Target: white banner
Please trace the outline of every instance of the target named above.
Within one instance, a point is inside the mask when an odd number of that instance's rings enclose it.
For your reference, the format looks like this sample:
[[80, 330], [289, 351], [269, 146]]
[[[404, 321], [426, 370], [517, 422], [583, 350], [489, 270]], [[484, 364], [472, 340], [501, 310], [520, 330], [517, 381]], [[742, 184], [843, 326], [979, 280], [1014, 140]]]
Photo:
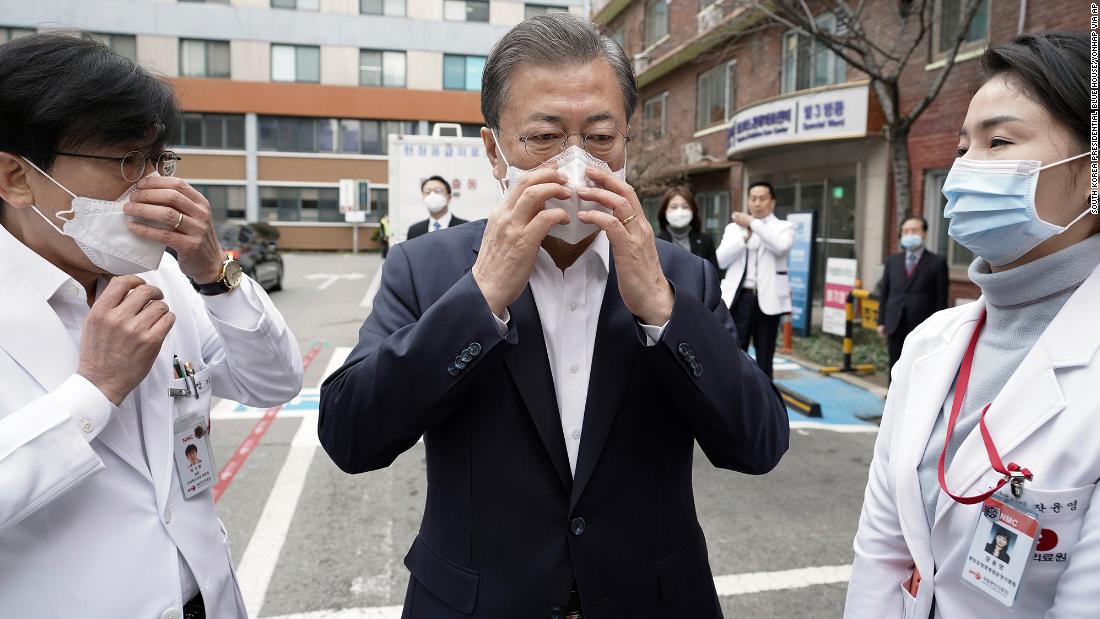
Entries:
[[740, 111], [732, 119], [727, 134], [727, 155], [731, 157], [747, 150], [781, 144], [828, 139], [865, 136], [867, 131], [868, 100], [869, 90], [866, 84], [828, 89], [766, 102]]

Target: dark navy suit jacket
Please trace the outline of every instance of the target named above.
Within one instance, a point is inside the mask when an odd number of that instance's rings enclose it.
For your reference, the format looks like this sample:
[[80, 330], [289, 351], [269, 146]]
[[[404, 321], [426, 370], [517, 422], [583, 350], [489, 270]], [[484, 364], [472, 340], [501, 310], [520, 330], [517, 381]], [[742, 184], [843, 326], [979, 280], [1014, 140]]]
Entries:
[[711, 574], [704, 537], [696, 516], [692, 485], [692, 462], [696, 440], [714, 466], [752, 474], [768, 473], [787, 449], [789, 428], [784, 404], [770, 382], [739, 348], [714, 268], [702, 259], [658, 240], [658, 253], [675, 293], [674, 309], [661, 341], [651, 348], [619, 295], [613, 260], [599, 320], [576, 473], [572, 477], [539, 317], [529, 286], [510, 308], [511, 322], [504, 338], [471, 274], [485, 226], [483, 220], [394, 246], [386, 262], [372, 313], [360, 330], [360, 341], [345, 363], [321, 388], [319, 440], [336, 464], [349, 474], [385, 468], [424, 436], [428, 489], [421, 530], [404, 562], [411, 572], [403, 617], [422, 619], [460, 618], [517, 619], [560, 616], [575, 577], [586, 619], [653, 618], [716, 619], [722, 616]]

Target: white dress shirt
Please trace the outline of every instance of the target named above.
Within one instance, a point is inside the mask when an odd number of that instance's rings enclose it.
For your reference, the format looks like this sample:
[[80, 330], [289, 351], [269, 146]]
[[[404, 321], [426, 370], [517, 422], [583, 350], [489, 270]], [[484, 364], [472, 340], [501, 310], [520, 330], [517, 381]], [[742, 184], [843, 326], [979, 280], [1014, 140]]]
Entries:
[[448, 228], [452, 219], [452, 215], [448, 208], [445, 214], [437, 218], [431, 215], [429, 216], [428, 227], [428, 232], [431, 232], [435, 230], [435, 224], [439, 223], [439, 230]]
[[[529, 282], [539, 315], [555, 390], [571, 473], [575, 472], [581, 438], [597, 328], [609, 273], [610, 247], [606, 236], [602, 231], [579, 258], [563, 272], [546, 250], [540, 248]], [[667, 324], [661, 326], [641, 325], [647, 336], [647, 346], [655, 345]], [[510, 315], [506, 310], [504, 316], [496, 318], [502, 335], [507, 332]]]

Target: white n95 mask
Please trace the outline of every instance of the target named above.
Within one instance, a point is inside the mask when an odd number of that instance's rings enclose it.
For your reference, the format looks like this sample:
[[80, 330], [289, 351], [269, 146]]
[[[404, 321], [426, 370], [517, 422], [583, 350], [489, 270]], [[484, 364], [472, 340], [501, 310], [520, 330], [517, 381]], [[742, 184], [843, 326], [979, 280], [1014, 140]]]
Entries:
[[429, 213], [433, 215], [438, 213], [448, 206], [447, 198], [441, 194], [434, 192], [430, 192], [423, 197], [423, 202]]
[[[136, 190], [136, 183], [114, 201], [110, 201], [78, 196], [72, 192], [32, 162], [24, 158], [24, 160], [72, 197], [70, 210], [56, 213], [55, 217], [64, 222], [60, 228], [35, 205], [30, 206], [34, 211], [61, 234], [72, 238], [87, 257], [94, 265], [113, 275], [130, 275], [155, 270], [159, 267], [166, 246], [133, 233], [126, 227], [129, 222], [137, 219], [123, 213], [123, 207]], [[66, 219], [65, 214], [72, 215], [72, 219]]]
[[502, 192], [515, 186], [537, 169], [543, 167], [554, 167], [568, 178], [566, 187], [573, 191], [573, 195], [567, 199], [550, 198], [546, 201], [544, 209], [560, 208], [568, 214], [571, 220], [569, 224], [556, 224], [549, 230], [549, 235], [575, 245], [598, 230], [598, 226], [581, 222], [577, 216], [580, 211], [596, 210], [611, 214], [611, 211], [597, 202], [582, 200], [576, 193], [576, 189], [583, 187], [597, 187], [595, 183], [588, 179], [585, 172], [588, 167], [601, 168], [611, 173], [617, 178], [625, 180], [625, 166], [619, 171], [611, 171], [607, 163], [595, 157], [576, 145], [572, 145], [560, 154], [529, 170], [523, 170], [510, 165], [498, 146], [498, 152], [507, 165], [506, 179], [507, 187], [502, 183]]

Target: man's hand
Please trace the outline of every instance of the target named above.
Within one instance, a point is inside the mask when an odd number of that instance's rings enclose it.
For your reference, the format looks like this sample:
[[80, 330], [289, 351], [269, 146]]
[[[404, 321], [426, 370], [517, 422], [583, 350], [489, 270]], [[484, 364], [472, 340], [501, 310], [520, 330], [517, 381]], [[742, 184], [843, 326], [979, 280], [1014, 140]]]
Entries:
[[123, 208], [126, 214], [160, 224], [156, 227], [132, 221], [128, 226], [131, 232], [166, 245], [176, 251], [181, 270], [196, 283], [203, 284], [214, 282], [220, 277], [222, 266], [227, 257], [218, 240], [209, 202], [203, 195], [181, 179], [170, 177], [146, 176], [138, 182], [138, 189]]
[[534, 172], [515, 187], [510, 189], [502, 204], [489, 217], [478, 256], [472, 269], [472, 275], [493, 313], [498, 316], [519, 297], [527, 284], [540, 246], [553, 225], [570, 223], [569, 215], [560, 208], [544, 210], [544, 202], [550, 198], [567, 199], [573, 194], [564, 185], [568, 180], [555, 169], [545, 168]]
[[886, 334], [886, 329], [884, 325], [878, 325], [876, 329], [879, 336], [883, 338], [886, 338], [887, 332]]
[[732, 221], [743, 228], [749, 229], [754, 218], [750, 215], [746, 213], [738, 211], [733, 213], [731, 216]]
[[163, 300], [163, 294], [158, 288], [148, 285], [139, 277], [131, 275], [114, 277], [93, 305], [84, 323], [80, 346], [78, 373], [98, 388], [117, 407], [133, 389], [144, 380], [161, 348], [163, 341], [175, 322], [175, 316]]
[[[606, 232], [615, 258], [619, 290], [625, 305], [644, 324], [660, 326], [668, 322], [674, 303], [674, 293], [663, 272], [658, 256], [652, 227], [647, 220], [636, 193], [630, 185], [604, 170], [589, 167], [587, 177], [603, 188], [582, 188], [577, 191], [582, 199], [597, 202], [611, 210], [612, 215], [596, 210], [582, 211], [577, 215], [582, 222], [596, 225]], [[621, 222], [632, 216], [633, 220], [626, 224]]]

